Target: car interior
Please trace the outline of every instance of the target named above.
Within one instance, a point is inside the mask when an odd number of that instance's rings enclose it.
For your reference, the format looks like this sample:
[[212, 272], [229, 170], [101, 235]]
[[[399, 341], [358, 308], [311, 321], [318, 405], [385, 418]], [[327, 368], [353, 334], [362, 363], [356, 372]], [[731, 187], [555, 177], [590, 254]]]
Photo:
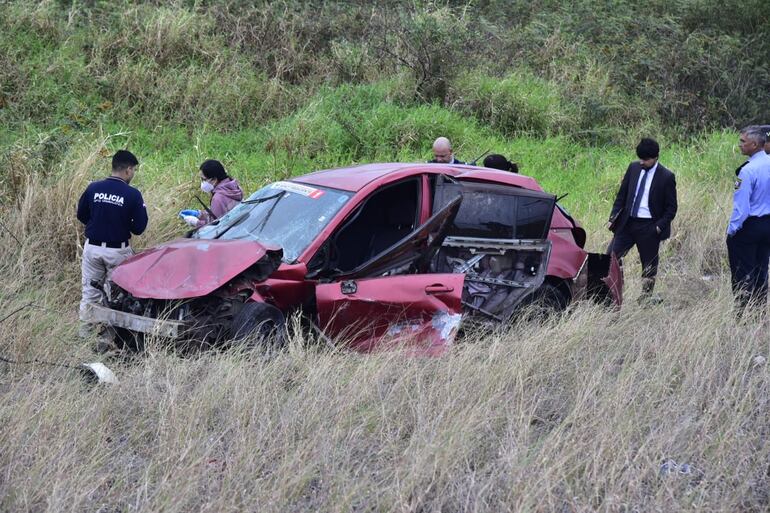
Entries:
[[388, 248], [412, 232], [417, 226], [419, 210], [420, 188], [421, 183], [418, 177], [393, 184], [374, 193], [349, 216], [348, 220], [332, 235], [329, 262], [325, 267], [330, 270], [346, 272], [356, 268]]
[[434, 191], [434, 211], [459, 194], [463, 196], [462, 204], [431, 266], [432, 272], [466, 274], [463, 297], [466, 307], [485, 316], [498, 320], [509, 317], [519, 302], [543, 284], [550, 252], [550, 242], [546, 240], [556, 198], [549, 194], [496, 184], [446, 181], [438, 177]]

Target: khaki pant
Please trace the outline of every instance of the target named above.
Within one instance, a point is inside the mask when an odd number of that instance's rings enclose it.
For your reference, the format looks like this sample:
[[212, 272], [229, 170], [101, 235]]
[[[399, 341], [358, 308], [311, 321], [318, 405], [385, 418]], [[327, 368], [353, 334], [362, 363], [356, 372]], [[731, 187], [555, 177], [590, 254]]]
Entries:
[[91, 285], [93, 279], [103, 286], [113, 269], [134, 253], [130, 245], [123, 248], [110, 248], [91, 245], [86, 241], [83, 252], [81, 271], [82, 298], [80, 304], [80, 319], [83, 320], [88, 303], [102, 303], [102, 292], [97, 288]]

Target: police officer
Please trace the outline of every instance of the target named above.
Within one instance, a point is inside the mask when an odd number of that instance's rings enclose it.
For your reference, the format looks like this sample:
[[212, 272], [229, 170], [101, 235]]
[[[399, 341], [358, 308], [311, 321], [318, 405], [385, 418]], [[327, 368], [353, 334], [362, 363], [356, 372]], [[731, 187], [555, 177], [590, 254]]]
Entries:
[[765, 133], [766, 137], [766, 141], [764, 145], [764, 149], [765, 153], [770, 154], [770, 125], [764, 125], [763, 124], [762, 129]]
[[765, 305], [768, 291], [768, 266], [770, 258], [770, 156], [763, 150], [768, 136], [765, 130], [759, 126], [748, 126], [741, 131], [739, 147], [742, 154], [750, 158], [738, 168], [734, 187], [733, 210], [727, 230], [727, 246], [731, 273], [732, 289], [739, 307], [744, 308], [751, 299]]
[[[90, 183], [78, 201], [77, 219], [85, 225], [85, 233], [86, 239], [83, 251], [81, 272], [82, 296], [80, 307], [80, 318], [83, 322], [88, 303], [100, 303], [102, 292], [92, 285], [92, 281], [103, 284], [108, 274], [124, 260], [134, 254], [128, 242], [132, 233], [138, 235], [144, 231], [148, 222], [147, 212], [141, 193], [135, 188], [129, 185], [134, 176], [139, 162], [131, 152], [119, 149], [112, 158], [112, 174], [105, 179]], [[80, 336], [88, 336], [91, 327], [81, 322]]]

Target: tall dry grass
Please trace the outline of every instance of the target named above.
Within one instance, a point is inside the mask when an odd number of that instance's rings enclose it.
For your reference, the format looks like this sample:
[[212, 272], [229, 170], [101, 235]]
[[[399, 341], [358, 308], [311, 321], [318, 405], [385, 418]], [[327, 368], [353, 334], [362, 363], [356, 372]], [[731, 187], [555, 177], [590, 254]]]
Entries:
[[[501, 333], [469, 335], [441, 359], [413, 358], [394, 352], [364, 356], [330, 348], [295, 331], [286, 349], [274, 354], [209, 353], [182, 359], [154, 343], [142, 357], [108, 362], [122, 382], [114, 387], [88, 387], [72, 369], [1, 364], [0, 380], [0, 511], [309, 511], [767, 511], [770, 500], [768, 368], [757, 356], [769, 356], [768, 323], [754, 320], [734, 322], [722, 236], [729, 195], [692, 185], [680, 188], [681, 207], [672, 240], [665, 244], [659, 286], [666, 303], [642, 309], [633, 301], [639, 290], [637, 256], [627, 259], [627, 301], [620, 313], [580, 303], [565, 316], [542, 324], [517, 323]], [[89, 344], [76, 339], [75, 309], [79, 298], [78, 227], [72, 219], [74, 202], [87, 181], [104, 170], [98, 156], [105, 139], [96, 137], [49, 179], [28, 180], [13, 208], [5, 207], [0, 244], [0, 292], [5, 313], [30, 302], [34, 304], [0, 323], [0, 348], [7, 357], [76, 363], [96, 359]], [[667, 459], [691, 465], [689, 472], [660, 472]], [[141, 240], [145, 245], [168, 236], [161, 224]], [[142, 189], [160, 201], [167, 185]]]

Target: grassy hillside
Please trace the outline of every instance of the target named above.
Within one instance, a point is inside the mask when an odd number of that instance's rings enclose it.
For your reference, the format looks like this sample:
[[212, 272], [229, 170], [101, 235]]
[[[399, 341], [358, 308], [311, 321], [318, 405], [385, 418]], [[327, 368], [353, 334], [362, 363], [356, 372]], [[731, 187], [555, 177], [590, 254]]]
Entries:
[[[275, 354], [225, 352], [182, 358], [153, 343], [141, 357], [109, 362], [122, 384], [88, 388], [71, 368], [0, 364], [0, 511], [624, 511], [633, 510], [766, 511], [770, 500], [769, 391], [767, 320], [734, 321], [723, 235], [731, 206], [733, 169], [741, 162], [734, 125], [768, 120], [767, 23], [759, 4], [695, 2], [574, 2], [569, 9], [555, 2], [403, 2], [375, 9], [365, 2], [173, 2], [34, 2], [17, 0], [2, 4], [0, 25], [0, 356], [75, 364], [100, 358], [76, 336], [82, 228], [74, 217], [75, 203], [88, 181], [108, 174], [109, 156], [118, 148], [130, 148], [143, 163], [135, 179], [149, 206], [150, 228], [134, 244], [141, 249], [184, 233], [175, 212], [194, 205], [199, 163], [218, 157], [249, 192], [272, 180], [356, 162], [426, 160], [434, 137], [448, 135], [461, 159], [471, 159], [488, 149], [505, 154], [552, 193], [587, 227], [589, 249], [602, 250], [610, 237], [603, 224], [637, 138], [650, 135], [661, 140], [661, 161], [677, 173], [680, 205], [671, 240], [663, 245], [659, 290], [665, 304], [642, 309], [636, 305], [640, 268], [635, 254], [626, 261], [627, 302], [619, 313], [580, 303], [547, 324], [518, 323], [490, 336], [470, 335], [440, 359], [418, 359], [394, 352], [361, 357], [292, 330], [288, 348]], [[690, 471], [660, 472], [667, 459], [691, 465]]]

